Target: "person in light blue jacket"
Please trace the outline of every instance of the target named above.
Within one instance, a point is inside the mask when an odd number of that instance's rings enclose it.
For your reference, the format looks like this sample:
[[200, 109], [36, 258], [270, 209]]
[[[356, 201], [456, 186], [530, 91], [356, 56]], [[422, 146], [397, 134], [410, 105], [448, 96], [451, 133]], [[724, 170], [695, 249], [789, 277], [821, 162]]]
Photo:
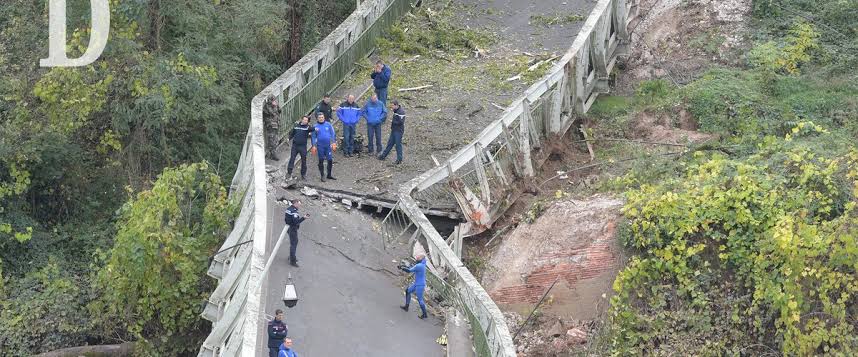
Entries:
[[416, 256], [417, 262], [415, 265], [409, 268], [403, 266], [401, 269], [406, 272], [414, 274], [414, 282], [405, 291], [405, 305], [400, 307], [404, 310], [408, 312], [412, 293], [414, 293], [416, 296], [421, 309], [422, 313], [419, 317], [421, 319], [425, 319], [428, 317], [423, 295], [425, 288], [426, 260], [425, 255], [421, 254]]
[[348, 95], [347, 100], [340, 104], [340, 105], [336, 112], [337, 116], [342, 123], [343, 127], [344, 143], [344, 156], [351, 157], [354, 152], [354, 147], [353, 149], [356, 126], [359, 121], [361, 112], [361, 108], [355, 101], [355, 95]]
[[[318, 166], [320, 173], [322, 182], [325, 182], [326, 178], [330, 180], [337, 180], [332, 176], [333, 156], [333, 151], [336, 150], [336, 135], [333, 127], [330, 123], [326, 121], [325, 114], [320, 112], [317, 117], [317, 122], [314, 127], [313, 142], [314, 150], [318, 156], [319, 161]], [[325, 175], [324, 164], [327, 160], [327, 175]]]
[[298, 355], [292, 348], [292, 340], [289, 338], [284, 338], [283, 343], [281, 344], [279, 352], [278, 357], [298, 357]]
[[375, 152], [381, 153], [382, 149], [381, 139], [382, 133], [382, 125], [386, 119], [387, 113], [384, 103], [379, 100], [377, 95], [373, 94], [371, 98], [364, 106], [361, 111], [361, 116], [365, 118], [367, 125], [368, 153], [372, 158]]

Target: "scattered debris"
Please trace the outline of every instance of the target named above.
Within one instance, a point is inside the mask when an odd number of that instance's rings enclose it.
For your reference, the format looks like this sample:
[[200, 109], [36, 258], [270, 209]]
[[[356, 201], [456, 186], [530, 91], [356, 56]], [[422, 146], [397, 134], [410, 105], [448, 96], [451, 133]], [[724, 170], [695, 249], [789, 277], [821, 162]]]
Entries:
[[433, 87], [435, 86], [433, 85], [429, 84], [431, 85], [425, 85], [416, 87], [408, 88], [402, 88], [397, 91], [399, 92], [405, 92], [412, 91], [416, 91]]
[[318, 191], [310, 187], [306, 186], [304, 186], [301, 190], [300, 192], [304, 195], [310, 197], [318, 197], [319, 195]]
[[507, 109], [493, 102], [489, 103], [496, 108], [502, 110], [500, 111], [504, 111]]

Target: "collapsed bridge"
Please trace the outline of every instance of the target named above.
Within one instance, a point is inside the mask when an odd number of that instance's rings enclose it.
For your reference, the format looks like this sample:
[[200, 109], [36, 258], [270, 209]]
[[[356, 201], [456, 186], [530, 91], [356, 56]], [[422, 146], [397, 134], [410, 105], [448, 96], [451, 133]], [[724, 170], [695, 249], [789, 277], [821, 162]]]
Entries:
[[[475, 350], [478, 356], [516, 356], [515, 347], [502, 313], [460, 259], [464, 237], [487, 229], [516, 199], [519, 193], [517, 182], [532, 176], [548, 158], [547, 141], [560, 138], [572, 127], [579, 114], [585, 113], [599, 94], [608, 92], [608, 77], [618, 58], [627, 51], [631, 27], [637, 12], [637, 0], [600, 0], [590, 13], [568, 50], [550, 69], [547, 75], [532, 85], [474, 139], [446, 160], [425, 172], [392, 187], [386, 200], [366, 201], [390, 209], [382, 225], [382, 243], [407, 237], [427, 251], [431, 266], [430, 287], [439, 293], [469, 321]], [[371, 53], [382, 33], [421, 1], [401, 0], [368, 0], [362, 2], [354, 13], [323, 41], [252, 100], [250, 124], [236, 173], [230, 187], [230, 199], [240, 204], [241, 210], [233, 229], [222, 245], [224, 251], [214, 257], [209, 273], [219, 284], [206, 303], [202, 316], [212, 322], [212, 331], [200, 349], [200, 356], [261, 356], [266, 353], [265, 310], [274, 310], [265, 302], [269, 285], [265, 268], [273, 254], [271, 246], [280, 233], [272, 228], [273, 213], [263, 147], [262, 106], [268, 95], [274, 95], [283, 106], [281, 123], [289, 123], [311, 110], [322, 96], [338, 87], [359, 61]], [[443, 237], [425, 215], [430, 213], [429, 202], [454, 201], [465, 220], [448, 238]]]

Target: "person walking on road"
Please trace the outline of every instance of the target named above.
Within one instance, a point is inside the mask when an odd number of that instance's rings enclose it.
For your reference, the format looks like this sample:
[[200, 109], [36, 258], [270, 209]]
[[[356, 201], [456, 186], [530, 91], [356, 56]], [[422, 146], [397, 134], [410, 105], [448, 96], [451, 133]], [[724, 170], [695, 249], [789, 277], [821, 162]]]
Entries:
[[344, 154], [347, 157], [351, 157], [354, 152], [354, 139], [356, 131], [356, 126], [360, 118], [361, 108], [355, 101], [355, 95], [348, 95], [347, 100], [340, 104], [340, 105], [336, 112], [339, 119], [342, 123], [343, 127], [344, 143], [345, 147]]
[[375, 65], [371, 74], [371, 78], [373, 79], [373, 85], [375, 88], [375, 93], [378, 97], [378, 99], [386, 105], [387, 104], [388, 86], [392, 76], [392, 72], [390, 67], [384, 64], [382, 60], [378, 60]]
[[381, 126], [386, 119], [387, 111], [383, 102], [379, 100], [377, 95], [373, 94], [371, 98], [365, 104], [361, 111], [361, 116], [365, 118], [367, 124], [368, 154], [371, 156], [382, 151], [381, 140], [382, 131]]
[[268, 323], [268, 334], [269, 338], [268, 343], [269, 353], [269, 357], [277, 357], [281, 343], [288, 334], [288, 326], [283, 321], [283, 312], [280, 308], [275, 311], [275, 318]]
[[265, 156], [279, 162], [279, 158], [276, 153], [276, 149], [279, 143], [279, 123], [281, 110], [277, 101], [273, 95], [269, 95], [263, 107], [263, 117], [265, 137]]
[[[325, 182], [326, 178], [330, 180], [337, 180], [332, 176], [333, 158], [333, 153], [336, 149], [336, 136], [333, 126], [325, 120], [325, 114], [319, 113], [317, 117], [317, 122], [314, 127], [313, 144], [314, 146], [313, 151], [317, 154], [319, 162], [318, 166], [321, 177], [321, 181]], [[327, 175], [325, 175], [324, 164], [327, 160]]]
[[333, 118], [332, 113], [331, 98], [329, 94], [324, 94], [323, 99], [317, 106], [314, 113], [316, 116], [320, 113], [324, 113], [326, 121], [331, 122]]
[[413, 267], [400, 267], [405, 272], [414, 274], [414, 281], [405, 291], [405, 305], [400, 307], [404, 310], [408, 312], [412, 293], [416, 295], [422, 314], [418, 317], [421, 319], [425, 319], [428, 317], [423, 295], [424, 294], [425, 286], [426, 260], [425, 255], [421, 254], [416, 256], [417, 262]]
[[289, 139], [291, 140], [291, 152], [289, 161], [287, 167], [287, 174], [291, 179], [296, 156], [300, 155], [301, 165], [300, 171], [302, 180], [306, 180], [307, 162], [307, 143], [315, 128], [309, 125], [309, 117], [303, 116], [299, 122], [294, 126], [289, 135]]
[[284, 338], [282, 343], [280, 347], [278, 357], [298, 357], [298, 355], [292, 348], [293, 343], [291, 339], [289, 338]]
[[298, 239], [298, 231], [302, 222], [311, 216], [308, 214], [301, 216], [298, 212], [301, 205], [301, 201], [297, 199], [292, 201], [290, 206], [287, 209], [285, 215], [285, 222], [288, 226], [287, 232], [289, 236], [290, 244], [290, 266], [299, 267], [297, 263], [298, 261], [296, 254]]
[[378, 159], [384, 161], [389, 152], [395, 145], [397, 158], [394, 164], [400, 164], [403, 159], [402, 139], [404, 134], [405, 116], [405, 112], [397, 100], [392, 100], [392, 106], [393, 112], [391, 124], [391, 132], [385, 149], [378, 157]]

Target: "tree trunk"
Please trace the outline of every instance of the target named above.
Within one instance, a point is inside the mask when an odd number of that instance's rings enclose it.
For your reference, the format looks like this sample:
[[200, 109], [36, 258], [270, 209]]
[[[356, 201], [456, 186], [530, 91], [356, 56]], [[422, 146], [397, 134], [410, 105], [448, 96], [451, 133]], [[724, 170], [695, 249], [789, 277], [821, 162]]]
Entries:
[[301, 41], [303, 29], [303, 10], [301, 4], [295, 4], [289, 8], [289, 14], [291, 27], [288, 53], [287, 60], [287, 67], [290, 67], [301, 59]]
[[161, 0], [149, 0], [147, 8], [147, 17], [149, 21], [148, 35], [146, 41], [147, 48], [151, 51], [160, 51], [161, 47], [161, 30], [162, 26], [161, 11]]
[[133, 356], [135, 342], [126, 342], [126, 343], [114, 345], [99, 345], [74, 347], [57, 350], [37, 355], [34, 357], [76, 357], [84, 355], [90, 357], [129, 357]]

